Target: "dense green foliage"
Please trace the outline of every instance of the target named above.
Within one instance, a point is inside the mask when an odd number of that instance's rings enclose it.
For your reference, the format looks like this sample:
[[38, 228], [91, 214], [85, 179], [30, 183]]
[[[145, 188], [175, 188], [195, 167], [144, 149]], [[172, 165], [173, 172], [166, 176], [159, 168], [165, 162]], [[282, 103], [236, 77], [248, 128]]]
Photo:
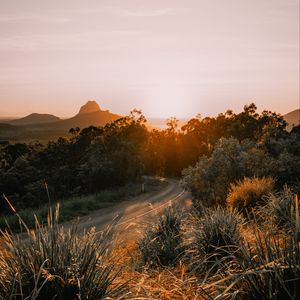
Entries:
[[[102, 190], [123, 185], [129, 182], [133, 182], [139, 179], [142, 173], [142, 168], [140, 156], [140, 149], [148, 134], [143, 116], [135, 110], [131, 115], [109, 124], [102, 128], [90, 127], [82, 130], [74, 129], [70, 130], [73, 137], [69, 139], [61, 138], [54, 142], [50, 142], [45, 146], [38, 144], [17, 144], [5, 146], [0, 153], [1, 158], [0, 179], [0, 192], [7, 195], [13, 203], [17, 210], [30, 207], [36, 207], [49, 201], [45, 186], [46, 181], [51, 199], [59, 200], [63, 198], [92, 193], [96, 193]], [[0, 206], [2, 212], [5, 208], [3, 201]]]
[[[293, 129], [290, 133], [285, 130], [286, 124], [279, 115], [270, 112], [256, 113], [255, 105], [245, 106], [244, 112], [236, 115], [231, 112], [221, 114], [216, 118], [192, 119], [178, 132], [173, 119], [167, 132], [152, 132], [152, 147], [156, 150], [154, 134], [160, 141], [156, 154], [162, 155], [157, 161], [163, 162], [169, 167], [168, 172], [175, 175], [178, 170], [183, 169], [183, 186], [192, 193], [195, 212], [183, 219], [181, 228], [183, 256], [183, 263], [187, 265], [191, 273], [198, 277], [197, 286], [203, 293], [205, 299], [296, 299], [300, 298], [299, 279], [300, 264], [299, 257], [299, 239], [300, 233], [299, 212], [295, 200], [295, 193], [299, 192], [300, 170], [300, 142], [299, 127]], [[165, 139], [172, 141], [168, 145], [173, 145], [165, 153], [168, 157], [161, 154]], [[243, 213], [248, 222], [243, 222], [241, 217], [236, 213], [235, 209]], [[251, 220], [252, 212], [257, 212], [256, 218]], [[144, 238], [149, 234], [146, 230]], [[171, 244], [169, 239], [165, 245]], [[169, 256], [173, 251], [169, 250]]]
[[[295, 185], [300, 175], [300, 144], [299, 133], [296, 129], [291, 133], [285, 131], [286, 123], [280, 115], [267, 111], [257, 114], [255, 104], [250, 104], [240, 113], [236, 114], [231, 111], [212, 117], [202, 118], [198, 116], [188, 121], [182, 128], [178, 128], [178, 121], [174, 118], [170, 119], [165, 130], [149, 130], [146, 126], [146, 120], [140, 111], [135, 110], [129, 115], [103, 127], [75, 128], [70, 129], [70, 138], [60, 138], [45, 145], [37, 143], [26, 144], [22, 143], [2, 145], [0, 149], [0, 193], [8, 196], [18, 210], [42, 205], [48, 202], [48, 196], [44, 186], [46, 181], [51, 198], [60, 201], [66, 198], [100, 192], [104, 189], [111, 188], [140, 180], [142, 175], [180, 176], [183, 170], [185, 187], [192, 192], [193, 196], [202, 202], [224, 204], [230, 184], [245, 177], [255, 177], [272, 176], [276, 181], [276, 187], [281, 187], [286, 183]], [[8, 213], [4, 202], [0, 202], [1, 213]]]
[[[275, 188], [280, 189], [286, 184], [293, 186], [299, 185], [300, 171], [300, 137], [296, 130], [290, 133], [286, 132], [282, 120], [278, 115], [263, 113], [261, 115], [253, 114], [248, 115], [249, 119], [260, 124], [262, 120], [269, 119], [260, 130], [255, 129], [256, 134], [248, 135], [246, 139], [242, 139], [238, 134], [239, 130], [230, 137], [224, 136], [217, 140], [212, 150], [211, 155], [200, 156], [196, 165], [184, 169], [183, 174], [183, 185], [192, 192], [195, 205], [204, 204], [210, 205], [213, 204], [225, 205], [225, 201], [231, 184], [241, 180], [245, 177], [273, 177], [275, 181]], [[241, 128], [245, 127], [241, 124]]]

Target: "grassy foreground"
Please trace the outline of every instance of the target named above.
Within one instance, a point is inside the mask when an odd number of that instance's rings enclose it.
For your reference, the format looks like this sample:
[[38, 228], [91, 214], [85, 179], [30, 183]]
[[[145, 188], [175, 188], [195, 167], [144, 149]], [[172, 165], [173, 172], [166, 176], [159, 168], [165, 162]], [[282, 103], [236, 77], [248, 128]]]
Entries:
[[[76, 227], [64, 228], [57, 223], [59, 211], [49, 214], [48, 227], [41, 227], [37, 219], [35, 231], [26, 229], [26, 248], [18, 235], [3, 233], [5, 247], [0, 252], [0, 300], [9, 299], [29, 299], [42, 300], [59, 299], [63, 300], [74, 299], [161, 299], [165, 300], [178, 299], [213, 299], [264, 300], [299, 299], [300, 291], [300, 245], [295, 235], [288, 232], [272, 232], [270, 228], [262, 227], [256, 221], [244, 223], [235, 212], [228, 220], [231, 212], [220, 208], [206, 210], [202, 216], [192, 210], [180, 215], [177, 209], [168, 208], [163, 214], [154, 219], [152, 229], [145, 231], [137, 241], [124, 239], [118, 234], [114, 223], [102, 232], [97, 232], [92, 229], [84, 234], [79, 234]], [[144, 259], [145, 247], [152, 251], [152, 257]], [[233, 234], [240, 236], [233, 242], [227, 238]], [[174, 249], [180, 249], [180, 255], [174, 255]], [[165, 247], [171, 243], [173, 247]], [[227, 230], [231, 226], [232, 232]]]
[[208, 299], [241, 300], [298, 300], [300, 296], [300, 224], [299, 201], [297, 196], [286, 187], [283, 191], [267, 195], [264, 205], [260, 204], [246, 219], [241, 212], [226, 206], [195, 207], [185, 208], [179, 205], [167, 208], [155, 216], [149, 216], [151, 220], [145, 230], [139, 230], [135, 239], [118, 230], [117, 221], [99, 233], [93, 229], [81, 234], [76, 227], [66, 228], [58, 224], [59, 206], [48, 213], [47, 226], [42, 226], [36, 217], [34, 231], [29, 229], [19, 216], [19, 221], [23, 224], [26, 240], [7, 232], [2, 232], [4, 244], [0, 256], [0, 300], [9, 299], [18, 300], [33, 299], [38, 300], [67, 299], [158, 299], [167, 300], [171, 299], [200, 300]]

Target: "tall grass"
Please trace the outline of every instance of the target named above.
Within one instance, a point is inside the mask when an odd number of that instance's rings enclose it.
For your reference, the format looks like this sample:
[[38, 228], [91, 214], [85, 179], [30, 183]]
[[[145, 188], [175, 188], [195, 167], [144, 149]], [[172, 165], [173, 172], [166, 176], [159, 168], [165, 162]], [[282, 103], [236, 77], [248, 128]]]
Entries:
[[75, 226], [68, 229], [58, 225], [59, 209], [54, 213], [50, 210], [48, 217], [48, 223], [46, 227], [42, 227], [36, 217], [35, 231], [29, 230], [25, 223], [20, 219], [25, 228], [25, 232], [22, 236], [18, 235], [12, 235], [9, 231], [2, 232], [5, 250], [0, 252], [0, 299], [39, 299], [43, 300], [58, 299], [97, 299], [122, 298], [125, 294], [125, 285], [116, 284], [115, 280], [120, 270], [116, 267], [112, 255], [112, 245], [114, 234], [114, 226], [109, 227], [101, 233], [96, 233], [93, 229], [83, 234], [79, 233]]
[[220, 207], [215, 208], [205, 208], [200, 215], [192, 212], [184, 223], [184, 240], [185, 250], [186, 250], [184, 259], [187, 264], [189, 270], [201, 277], [207, 277], [211, 276], [210, 272], [215, 273], [220, 268], [215, 263], [221, 260], [227, 260], [232, 255], [238, 252], [242, 240], [242, 236], [240, 232], [240, 228], [243, 223], [241, 216], [234, 211], [230, 213], [226, 208]]
[[139, 248], [142, 258], [143, 263], [152, 266], [164, 266], [173, 265], [177, 263], [182, 253], [181, 242], [180, 228], [181, 222], [181, 218], [180, 216], [173, 207], [168, 207], [156, 221], [149, 225], [144, 233], [144, 236], [139, 240], [138, 244]]
[[269, 194], [266, 198], [266, 205], [262, 206], [259, 210], [267, 225], [271, 223], [277, 230], [282, 230], [286, 231], [291, 232], [295, 231], [296, 222], [295, 215], [295, 206], [296, 202], [294, 200], [295, 196], [291, 189], [285, 186], [283, 190], [277, 193], [273, 193]]
[[203, 214], [200, 218], [196, 219], [195, 223], [193, 227], [193, 242], [199, 253], [205, 255], [209, 255], [216, 252], [220, 248], [224, 247], [239, 246], [241, 239], [241, 235], [239, 230], [242, 222], [242, 218], [234, 211], [230, 213], [226, 208], [216, 207], [218, 208], [208, 209], [204, 210]]
[[253, 300], [257, 299], [268, 300], [275, 300], [288, 299], [293, 300], [300, 299], [300, 249], [299, 232], [300, 226], [299, 215], [298, 198], [296, 194], [294, 206], [295, 210], [291, 209], [295, 224], [295, 230], [288, 235], [281, 236], [275, 235], [273, 231], [268, 231], [266, 226], [261, 232], [259, 229], [259, 224], [255, 221], [253, 222], [254, 238], [253, 242], [244, 242], [240, 250], [241, 255], [231, 257], [232, 261], [224, 263], [218, 275], [210, 279], [211, 283], [206, 286], [206, 291], [214, 295], [214, 299], [238, 299]]
[[[300, 226], [298, 198], [288, 192], [289, 201], [283, 205], [293, 224], [293, 228], [282, 235], [277, 234], [267, 226], [262, 227], [255, 219], [245, 223], [238, 213], [224, 208], [206, 208], [197, 213], [179, 214], [177, 208], [171, 207], [164, 211], [146, 230], [143, 237], [134, 245], [135, 253], [128, 253], [127, 247], [120, 247], [120, 252], [115, 253], [114, 234], [114, 225], [99, 234], [92, 230], [82, 234], [74, 227], [66, 229], [58, 224], [58, 211], [48, 213], [47, 226], [43, 227], [36, 219], [34, 232], [27, 228], [20, 216], [17, 216], [25, 231], [23, 235], [14, 236], [9, 232], [2, 232], [6, 248], [0, 255], [0, 299], [107, 299], [195, 299], [282, 300], [300, 299]], [[126, 253], [129, 257], [120, 263], [120, 253]], [[285, 190], [281, 193], [273, 195], [282, 200], [284, 194], [289, 190]], [[137, 258], [143, 264], [147, 268], [137, 268]]]
[[211, 283], [206, 289], [217, 299], [242, 299], [249, 300], [262, 299], [275, 300], [288, 299], [293, 300], [300, 299], [300, 252], [299, 243], [292, 238], [287, 238], [280, 240], [273, 236], [267, 234], [257, 233], [254, 245], [246, 244], [241, 248], [242, 255], [235, 256], [233, 261], [224, 266], [218, 277], [212, 278]]

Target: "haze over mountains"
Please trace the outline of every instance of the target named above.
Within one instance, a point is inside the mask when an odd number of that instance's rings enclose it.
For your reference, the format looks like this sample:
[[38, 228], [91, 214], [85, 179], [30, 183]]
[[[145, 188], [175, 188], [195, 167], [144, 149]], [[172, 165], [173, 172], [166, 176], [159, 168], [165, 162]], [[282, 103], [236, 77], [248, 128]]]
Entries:
[[107, 110], [101, 110], [100, 107], [96, 101], [89, 101], [81, 107], [79, 113], [73, 117], [62, 121], [56, 124], [55, 125], [62, 129], [68, 130], [73, 127], [85, 128], [92, 125], [95, 126], [103, 126], [120, 118], [121, 116], [110, 112]]
[[12, 125], [30, 125], [32, 126], [45, 124], [48, 127], [53, 127], [66, 128], [71, 129], [69, 128], [79, 126], [87, 127], [91, 125], [98, 126], [102, 126], [109, 122], [111, 122], [121, 117], [120, 115], [113, 114], [108, 111], [101, 111], [100, 107], [96, 101], [89, 101], [81, 107], [77, 115], [73, 117], [63, 120], [56, 116], [49, 114], [43, 114], [33, 113], [23, 118], [18, 119], [6, 122]]
[[[102, 110], [97, 102], [92, 100], [83, 105], [75, 116], [67, 119], [62, 119], [56, 116], [49, 114], [45, 114], [33, 113], [22, 118], [12, 120], [8, 120], [0, 122], [0, 141], [7, 140], [23, 141], [26, 140], [34, 140], [47, 141], [56, 139], [61, 136], [67, 136], [70, 128], [78, 127], [82, 129], [91, 126], [103, 126], [122, 117], [121, 115], [115, 114], [107, 110]], [[298, 125], [300, 120], [300, 109], [297, 109], [283, 116], [288, 124], [287, 130], [291, 131], [292, 127]], [[166, 119], [157, 118], [159, 119], [150, 119], [149, 128], [166, 128]], [[180, 120], [179, 127], [180, 127], [188, 120]]]
[[68, 119], [63, 120], [56, 116], [49, 114], [45, 114], [33, 113], [25, 117], [18, 119], [6, 121], [5, 123], [0, 124], [0, 140], [22, 140], [31, 139], [48, 140], [57, 138], [61, 136], [66, 136], [70, 128], [75, 127], [83, 128], [91, 126], [103, 126], [120, 118], [122, 116], [111, 113], [107, 110], [101, 110], [100, 107], [96, 101], [89, 101], [84, 105], [82, 106], [76, 115]]
[[284, 115], [284, 117], [288, 125], [287, 129], [290, 130], [295, 126], [299, 125], [300, 123], [300, 109], [297, 109]]
[[23, 118], [12, 120], [13, 121], [8, 121], [9, 124], [14, 125], [26, 125], [39, 124], [43, 124], [61, 121], [61, 119], [60, 118], [50, 114], [45, 114], [33, 113]]

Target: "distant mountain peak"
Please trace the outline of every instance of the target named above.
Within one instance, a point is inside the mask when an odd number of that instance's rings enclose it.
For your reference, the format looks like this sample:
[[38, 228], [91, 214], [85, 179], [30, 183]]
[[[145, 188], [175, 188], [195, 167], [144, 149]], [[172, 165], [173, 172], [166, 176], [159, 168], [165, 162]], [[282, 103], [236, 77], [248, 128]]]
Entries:
[[85, 114], [94, 112], [101, 111], [100, 107], [96, 101], [92, 100], [91, 101], [87, 101], [87, 103], [80, 108], [79, 114]]
[[300, 123], [300, 109], [297, 109], [288, 113], [283, 116], [285, 120], [288, 124], [287, 129], [288, 131], [292, 130], [293, 127], [299, 125]]
[[51, 123], [61, 121], [61, 119], [53, 115], [49, 114], [32, 113], [29, 115], [25, 116], [25, 117], [9, 121], [8, 123], [14, 125], [23, 125], [42, 124]]

